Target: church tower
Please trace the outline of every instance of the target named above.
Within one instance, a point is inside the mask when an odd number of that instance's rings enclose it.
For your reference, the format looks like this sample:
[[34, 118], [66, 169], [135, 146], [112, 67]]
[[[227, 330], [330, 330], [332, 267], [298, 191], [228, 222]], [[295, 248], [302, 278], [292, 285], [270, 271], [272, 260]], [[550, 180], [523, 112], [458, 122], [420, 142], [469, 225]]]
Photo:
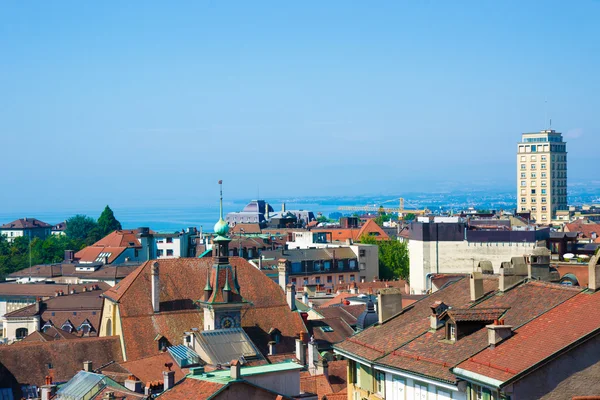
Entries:
[[240, 288], [237, 279], [237, 269], [233, 271], [229, 261], [229, 243], [231, 239], [227, 236], [229, 228], [223, 217], [222, 181], [219, 181], [220, 189], [220, 218], [214, 226], [213, 253], [213, 264], [207, 273], [207, 282], [204, 289], [204, 296], [198, 302], [204, 311], [204, 330], [241, 328], [241, 310], [243, 306], [249, 304], [240, 294]]

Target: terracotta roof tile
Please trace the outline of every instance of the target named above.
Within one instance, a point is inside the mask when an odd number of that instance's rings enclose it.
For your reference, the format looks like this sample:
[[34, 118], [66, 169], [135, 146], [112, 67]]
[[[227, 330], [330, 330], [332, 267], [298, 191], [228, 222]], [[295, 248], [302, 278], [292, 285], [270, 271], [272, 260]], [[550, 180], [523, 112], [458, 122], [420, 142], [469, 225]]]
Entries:
[[84, 361], [92, 361], [95, 368], [111, 362], [119, 362], [123, 361], [119, 337], [88, 338], [32, 343], [19, 343], [0, 347], [0, 369], [5, 368], [5, 373], [0, 373], [0, 387], [17, 387], [21, 384], [30, 384], [38, 386], [44, 385], [46, 375], [52, 375], [55, 382], [64, 382], [72, 378], [76, 373], [82, 369]]
[[[309, 333], [314, 337], [316, 341], [329, 345], [341, 342], [354, 334], [354, 330], [342, 319], [338, 317], [331, 318], [327, 318], [314, 320], [309, 320], [308, 323]], [[332, 331], [328, 331], [330, 327]]]
[[[106, 297], [119, 302], [119, 309], [122, 320], [125, 349], [128, 360], [134, 360], [159, 351], [154, 339], [160, 333], [172, 344], [181, 344], [184, 332], [194, 327], [202, 329], [203, 325], [203, 313], [195, 302], [203, 297], [207, 271], [212, 265], [212, 258], [193, 259], [181, 258], [158, 261], [161, 281], [160, 301], [161, 313], [154, 314], [152, 310], [150, 272], [151, 266], [155, 261], [147, 262], [114, 287], [105, 293]], [[242, 326], [261, 351], [266, 354], [270, 337], [268, 333], [271, 328], [278, 328], [282, 333], [282, 341], [278, 347], [278, 352], [290, 352], [294, 350], [296, 334], [306, 330], [299, 314], [291, 311], [287, 305], [284, 293], [278, 285], [245, 260], [234, 256], [229, 260], [233, 267], [237, 267], [241, 295], [253, 304], [245, 305], [242, 311]]]
[[585, 336], [600, 329], [600, 313], [591, 310], [597, 310], [600, 305], [600, 292], [592, 294], [580, 293], [529, 322], [515, 329], [513, 336], [493, 348], [487, 348], [457, 366], [460, 368], [481, 374], [501, 381], [505, 381], [514, 377], [520, 373], [539, 363]]
[[588, 238], [586, 239], [592, 238], [594, 233], [595, 233], [598, 238], [600, 235], [600, 224], [596, 223], [584, 223], [580, 221], [575, 222], [566, 224], [565, 227], [565, 231], [570, 232], [576, 232], [580, 234], [582, 238]]
[[133, 361], [129, 361], [120, 363], [120, 366], [131, 374], [135, 376], [144, 383], [151, 381], [162, 381], [163, 377], [162, 372], [168, 370], [165, 366], [166, 363], [173, 363], [171, 370], [175, 371], [175, 382], [183, 379], [188, 372], [188, 368], [181, 369], [168, 352], [160, 352], [160, 353]]
[[[469, 301], [469, 279], [463, 279], [451, 284], [422, 300], [417, 302], [401, 314], [382, 325], [370, 328], [356, 335], [337, 346], [356, 355], [393, 367], [399, 368], [444, 381], [455, 382], [456, 378], [450, 371], [451, 367], [488, 346], [487, 339], [486, 321], [501, 315], [507, 324], [518, 327], [579, 293], [580, 289], [534, 281], [521, 284], [503, 293], [489, 293], [496, 288], [497, 280], [484, 278], [484, 291], [489, 294], [475, 303]], [[436, 301], [442, 301], [458, 314], [466, 317], [459, 320], [471, 321], [476, 317], [484, 318], [481, 329], [458, 339], [456, 342], [445, 341], [445, 330], [441, 329], [433, 332], [429, 330], [429, 306]], [[467, 308], [475, 310], [476, 316], [461, 310]]]
[[224, 384], [190, 378], [186, 378], [185, 380], [179, 383], [169, 390], [158, 396], [162, 400], [205, 400], [225, 386]]

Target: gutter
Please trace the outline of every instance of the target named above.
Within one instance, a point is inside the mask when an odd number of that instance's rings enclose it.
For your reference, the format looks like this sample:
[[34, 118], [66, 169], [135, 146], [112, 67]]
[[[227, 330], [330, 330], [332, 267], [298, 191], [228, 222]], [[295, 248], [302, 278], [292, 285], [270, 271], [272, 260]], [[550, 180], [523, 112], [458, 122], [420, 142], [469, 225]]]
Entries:
[[498, 389], [507, 382], [500, 381], [477, 373], [462, 369], [462, 368], [455, 367], [451, 369], [451, 372], [458, 376], [465, 378], [468, 380], [473, 380], [495, 388]]

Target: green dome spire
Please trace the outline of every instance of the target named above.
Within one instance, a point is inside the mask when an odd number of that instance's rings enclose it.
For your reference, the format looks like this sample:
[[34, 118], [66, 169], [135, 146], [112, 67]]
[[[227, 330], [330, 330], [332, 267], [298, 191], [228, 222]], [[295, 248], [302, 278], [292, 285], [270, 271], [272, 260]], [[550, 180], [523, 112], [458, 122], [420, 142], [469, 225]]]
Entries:
[[229, 230], [229, 226], [225, 220], [223, 218], [223, 207], [222, 184], [222, 180], [219, 180], [220, 190], [220, 217], [216, 224], [214, 226], [214, 233], [219, 236], [225, 237], [227, 234]]

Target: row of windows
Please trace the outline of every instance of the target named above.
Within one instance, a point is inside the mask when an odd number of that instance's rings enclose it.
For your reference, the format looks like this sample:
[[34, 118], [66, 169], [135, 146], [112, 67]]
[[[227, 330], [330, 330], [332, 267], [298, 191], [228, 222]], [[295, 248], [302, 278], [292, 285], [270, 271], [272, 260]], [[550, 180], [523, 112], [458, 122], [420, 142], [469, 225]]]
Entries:
[[[161, 257], [164, 256], [165, 253], [163, 249], [158, 249], [157, 252], [157, 257]], [[174, 254], [174, 253], [173, 249], [167, 249], [166, 252], [166, 256], [173, 256]]]
[[563, 144], [564, 145], [519, 145], [519, 153], [525, 153], [546, 152], [550, 151], [553, 152], [565, 152], [567, 147]]
[[[318, 285], [323, 283], [320, 276], [316, 276], [314, 279], [314, 283]], [[332, 275], [328, 275], [327, 277], [326, 275], [326, 283], [331, 284], [333, 284], [333, 277]], [[303, 277], [305, 278], [302, 278], [303, 285], [305, 286], [309, 284], [309, 278], [307, 277]], [[349, 277], [350, 282], [355, 282], [356, 278], [354, 274], [350, 274]], [[338, 278], [338, 282], [344, 282], [344, 275], [339, 275]], [[295, 285], [297, 285], [297, 278], [291, 278], [291, 283]]]
[[[551, 162], [560, 161], [566, 162], [566, 155], [552, 155], [551, 158]], [[541, 155], [540, 158], [541, 161], [544, 162], [548, 160], [548, 157], [545, 155]], [[531, 155], [529, 159], [531, 160], [529, 161], [537, 161], [537, 156], [535, 155]], [[527, 157], [525, 156], [521, 156], [520, 159], [521, 162], [525, 162], [527, 161]]]

